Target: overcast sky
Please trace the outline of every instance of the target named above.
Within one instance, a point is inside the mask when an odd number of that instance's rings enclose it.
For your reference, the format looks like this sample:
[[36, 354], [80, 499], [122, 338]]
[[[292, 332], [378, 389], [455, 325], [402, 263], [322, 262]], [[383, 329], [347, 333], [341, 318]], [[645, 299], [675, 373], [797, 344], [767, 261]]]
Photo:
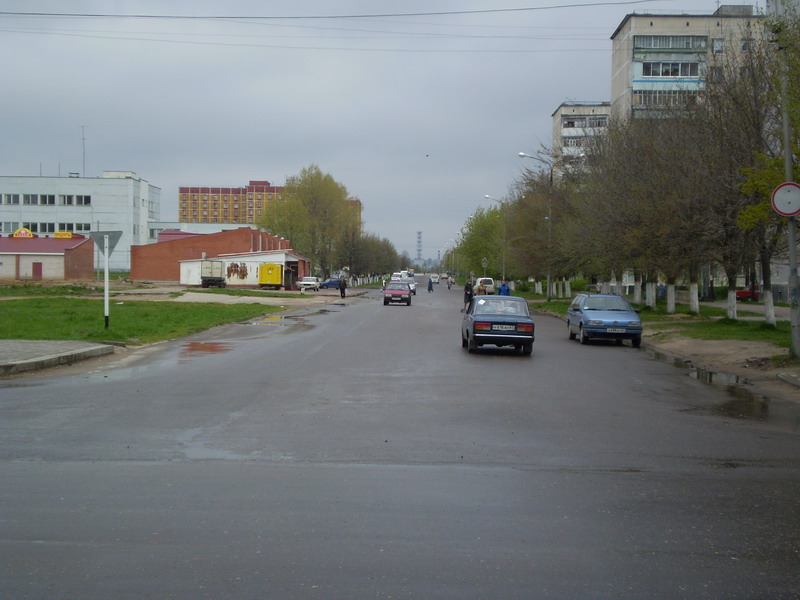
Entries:
[[[309, 165], [316, 164], [362, 201], [365, 230], [392, 241], [398, 250], [417, 257], [417, 231], [423, 232], [423, 258], [436, 258], [476, 208], [493, 204], [484, 195], [501, 198], [531, 162], [516, 155], [551, 145], [552, 114], [563, 101], [610, 100], [610, 35], [630, 12], [715, 11], [717, 0], [596, 1], [532, 0], [164, 0], [0, 0], [1, 93], [0, 98], [0, 175], [63, 175], [77, 171], [94, 178], [106, 170], [131, 171], [161, 189], [161, 219], [177, 220], [178, 186], [244, 186], [251, 180], [267, 180], [277, 186]], [[21, 16], [13, 12], [59, 13], [63, 16]], [[722, 4], [757, 4], [743, 0], [729, 0]], [[65, 12], [96, 15], [70, 17]]]

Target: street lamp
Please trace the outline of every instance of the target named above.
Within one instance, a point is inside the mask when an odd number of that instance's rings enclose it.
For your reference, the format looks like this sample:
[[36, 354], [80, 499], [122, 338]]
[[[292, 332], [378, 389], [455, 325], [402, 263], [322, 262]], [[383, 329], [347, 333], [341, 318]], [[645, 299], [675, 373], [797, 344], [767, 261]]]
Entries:
[[549, 176], [550, 194], [548, 194], [548, 215], [544, 218], [547, 222], [548, 228], [547, 267], [546, 298], [548, 302], [551, 300], [551, 263], [552, 241], [552, 205], [553, 171], [554, 165], [538, 156], [530, 155], [523, 152], [518, 152], [518, 156], [524, 158], [528, 158], [539, 161], [541, 163], [546, 164], [549, 168]]
[[505, 201], [498, 199], [494, 198], [489, 195], [485, 195], [485, 198], [500, 203], [503, 217], [503, 236], [502, 259], [502, 280], [505, 281], [506, 279], [506, 247], [507, 241], [506, 220]]

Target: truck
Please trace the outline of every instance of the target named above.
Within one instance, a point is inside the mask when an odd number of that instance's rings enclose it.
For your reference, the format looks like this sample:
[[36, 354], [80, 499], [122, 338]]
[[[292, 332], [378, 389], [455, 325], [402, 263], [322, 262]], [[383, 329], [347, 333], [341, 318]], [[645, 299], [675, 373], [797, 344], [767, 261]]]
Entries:
[[203, 260], [200, 265], [201, 285], [203, 288], [214, 287], [218, 287], [222, 288], [226, 287], [226, 274], [224, 261], [216, 260]]
[[283, 285], [283, 265], [279, 263], [262, 263], [259, 267], [258, 271], [259, 271], [258, 283], [260, 288], [265, 289], [274, 289], [279, 290]]

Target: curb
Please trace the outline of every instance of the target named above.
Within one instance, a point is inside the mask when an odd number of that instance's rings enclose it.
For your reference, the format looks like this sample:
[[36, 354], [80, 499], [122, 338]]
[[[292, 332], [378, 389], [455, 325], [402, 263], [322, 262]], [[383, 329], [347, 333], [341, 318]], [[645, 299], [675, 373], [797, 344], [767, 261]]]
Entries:
[[0, 364], [0, 375], [6, 375], [47, 368], [55, 366], [70, 364], [93, 357], [114, 353], [115, 349], [113, 345], [101, 344], [97, 344], [78, 349], [74, 349], [40, 356], [35, 358], [18, 360]]

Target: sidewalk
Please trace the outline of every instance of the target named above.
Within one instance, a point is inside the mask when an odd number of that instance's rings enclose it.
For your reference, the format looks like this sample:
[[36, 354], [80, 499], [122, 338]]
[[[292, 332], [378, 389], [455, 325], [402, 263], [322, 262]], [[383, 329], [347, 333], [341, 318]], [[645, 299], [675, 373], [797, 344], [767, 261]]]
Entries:
[[114, 346], [92, 342], [39, 340], [0, 340], [0, 375], [7, 375], [69, 364], [94, 357], [114, 353]]

